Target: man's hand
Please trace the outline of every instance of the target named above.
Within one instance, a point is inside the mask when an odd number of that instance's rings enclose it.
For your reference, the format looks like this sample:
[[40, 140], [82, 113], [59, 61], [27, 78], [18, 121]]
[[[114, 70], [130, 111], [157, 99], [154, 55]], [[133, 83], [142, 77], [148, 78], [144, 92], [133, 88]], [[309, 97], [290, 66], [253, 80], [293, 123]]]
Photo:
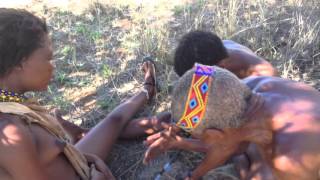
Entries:
[[171, 149], [176, 148], [179, 146], [179, 141], [180, 143], [183, 139], [182, 137], [177, 134], [181, 130], [177, 126], [164, 123], [162, 123], [162, 125], [164, 129], [163, 131], [155, 134], [148, 137], [144, 143], [144, 144], [148, 146], [148, 148], [145, 154], [144, 161], [143, 161], [146, 165], [149, 161], [153, 159], [160, 154]]

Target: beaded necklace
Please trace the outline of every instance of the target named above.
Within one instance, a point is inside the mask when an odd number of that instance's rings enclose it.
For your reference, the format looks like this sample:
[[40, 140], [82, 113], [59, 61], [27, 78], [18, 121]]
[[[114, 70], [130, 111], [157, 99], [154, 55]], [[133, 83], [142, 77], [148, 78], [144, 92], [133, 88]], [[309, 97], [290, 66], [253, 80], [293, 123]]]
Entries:
[[25, 101], [26, 100], [27, 100], [26, 96], [25, 96], [22, 94], [20, 94], [13, 92], [1, 89], [0, 90], [0, 101], [3, 102], [18, 102], [20, 103]]

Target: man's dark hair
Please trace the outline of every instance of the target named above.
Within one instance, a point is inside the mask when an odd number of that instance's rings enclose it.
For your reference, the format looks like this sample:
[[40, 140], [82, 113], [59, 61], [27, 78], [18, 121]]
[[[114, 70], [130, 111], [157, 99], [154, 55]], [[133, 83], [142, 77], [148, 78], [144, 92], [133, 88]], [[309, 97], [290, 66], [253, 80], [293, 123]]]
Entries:
[[17, 9], [4, 8], [0, 8], [0, 77], [3, 77], [12, 70], [15, 66], [20, 65], [23, 59], [31, 55], [34, 51], [42, 46], [44, 35], [48, 34], [46, 22], [38, 17], [29, 12], [25, 10]]
[[176, 73], [181, 76], [187, 71], [193, 67], [196, 62], [206, 65], [214, 65], [218, 64], [222, 60], [229, 56], [228, 55], [227, 51], [223, 44], [222, 40], [215, 34], [210, 32], [200, 31], [193, 31], [184, 35], [180, 41], [178, 46], [175, 52], [174, 59], [174, 68]]

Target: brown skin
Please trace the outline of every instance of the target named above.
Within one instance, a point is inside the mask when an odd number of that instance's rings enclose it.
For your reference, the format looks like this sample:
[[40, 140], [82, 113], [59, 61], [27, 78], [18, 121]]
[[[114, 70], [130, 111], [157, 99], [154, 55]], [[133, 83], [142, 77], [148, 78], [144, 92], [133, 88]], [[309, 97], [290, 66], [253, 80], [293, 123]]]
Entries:
[[223, 43], [225, 47], [227, 50], [229, 57], [225, 59], [224, 59], [217, 65], [219, 66], [227, 69], [235, 74], [241, 79], [251, 76], [276, 76], [277, 74], [276, 70], [273, 67], [269, 62], [262, 58], [258, 56], [252, 51], [248, 48], [244, 46], [230, 40], [224, 40]]
[[145, 161], [147, 162], [154, 158], [159, 154], [170, 149], [181, 149], [195, 151], [206, 152], [206, 156], [202, 163], [192, 172], [192, 176], [185, 179], [194, 180], [198, 179], [207, 173], [210, 169], [215, 168], [221, 165], [234, 155], [238, 155], [242, 153], [246, 153], [248, 158], [242, 155], [236, 157], [236, 165], [241, 175], [241, 179], [247, 179], [264, 180], [269, 179], [294, 180], [299, 179], [304, 180], [319, 179], [320, 159], [320, 143], [319, 139], [320, 135], [320, 93], [313, 88], [304, 84], [280, 78], [272, 77], [251, 77], [243, 80], [252, 90], [254, 93], [248, 104], [247, 110], [243, 117], [248, 119], [247, 123], [240, 128], [226, 129], [219, 130], [215, 129], [208, 129], [201, 134], [192, 134], [194, 139], [184, 139], [179, 134], [179, 128], [168, 125], [163, 126], [167, 129], [162, 132], [148, 137], [145, 143], [150, 146], [145, 155]]
[[[54, 180], [58, 179], [65, 180], [72, 180], [79, 179], [79, 177], [63, 153], [64, 143], [57, 139], [40, 126], [32, 124], [28, 126], [20, 117], [8, 114], [0, 114], [0, 180], [23, 180], [27, 179], [38, 180]], [[149, 118], [141, 118], [136, 120], [130, 121], [132, 117], [148, 100], [145, 92], [140, 92], [117, 107], [110, 113], [95, 127], [91, 129], [89, 133], [76, 144], [76, 148], [84, 154], [88, 161], [93, 163], [97, 170], [91, 171], [92, 180], [98, 180], [115, 179], [103, 161], [108, 155], [112, 146], [120, 136], [129, 138], [155, 132], [157, 130], [161, 130], [160, 121], [169, 121], [170, 115], [166, 114], [152, 120]], [[0, 78], [0, 84], [1, 88], [20, 93], [28, 91], [41, 91], [46, 90], [52, 75], [54, 68], [51, 63], [52, 55], [52, 48], [50, 39], [45, 34], [44, 39], [43, 47], [36, 50], [19, 66], [13, 69], [6, 77]], [[154, 75], [152, 72], [154, 68], [150, 62], [147, 62], [142, 65], [145, 72], [145, 82], [152, 83]], [[151, 97], [155, 94], [154, 86], [145, 85]]]

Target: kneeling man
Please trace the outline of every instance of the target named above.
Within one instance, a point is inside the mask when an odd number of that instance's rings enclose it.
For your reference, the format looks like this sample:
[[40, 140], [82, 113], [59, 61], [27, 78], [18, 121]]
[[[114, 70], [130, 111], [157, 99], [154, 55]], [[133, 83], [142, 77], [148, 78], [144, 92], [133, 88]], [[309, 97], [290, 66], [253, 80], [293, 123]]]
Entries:
[[[235, 157], [236, 166], [242, 179], [255, 179], [308, 180], [319, 179], [320, 159], [320, 93], [313, 88], [302, 83], [276, 77], [250, 77], [241, 81], [235, 75], [224, 69], [214, 66], [196, 65], [193, 69], [184, 74], [178, 82], [174, 90], [172, 106], [173, 119], [177, 122], [173, 125], [163, 124], [166, 130], [148, 137], [145, 143], [149, 146], [144, 159], [146, 163], [161, 153], [173, 149], [179, 149], [192, 151], [205, 152], [207, 157], [185, 178], [191, 180], [199, 179], [210, 170], [224, 164], [228, 159]], [[188, 132], [192, 138], [183, 137], [184, 132]]]

